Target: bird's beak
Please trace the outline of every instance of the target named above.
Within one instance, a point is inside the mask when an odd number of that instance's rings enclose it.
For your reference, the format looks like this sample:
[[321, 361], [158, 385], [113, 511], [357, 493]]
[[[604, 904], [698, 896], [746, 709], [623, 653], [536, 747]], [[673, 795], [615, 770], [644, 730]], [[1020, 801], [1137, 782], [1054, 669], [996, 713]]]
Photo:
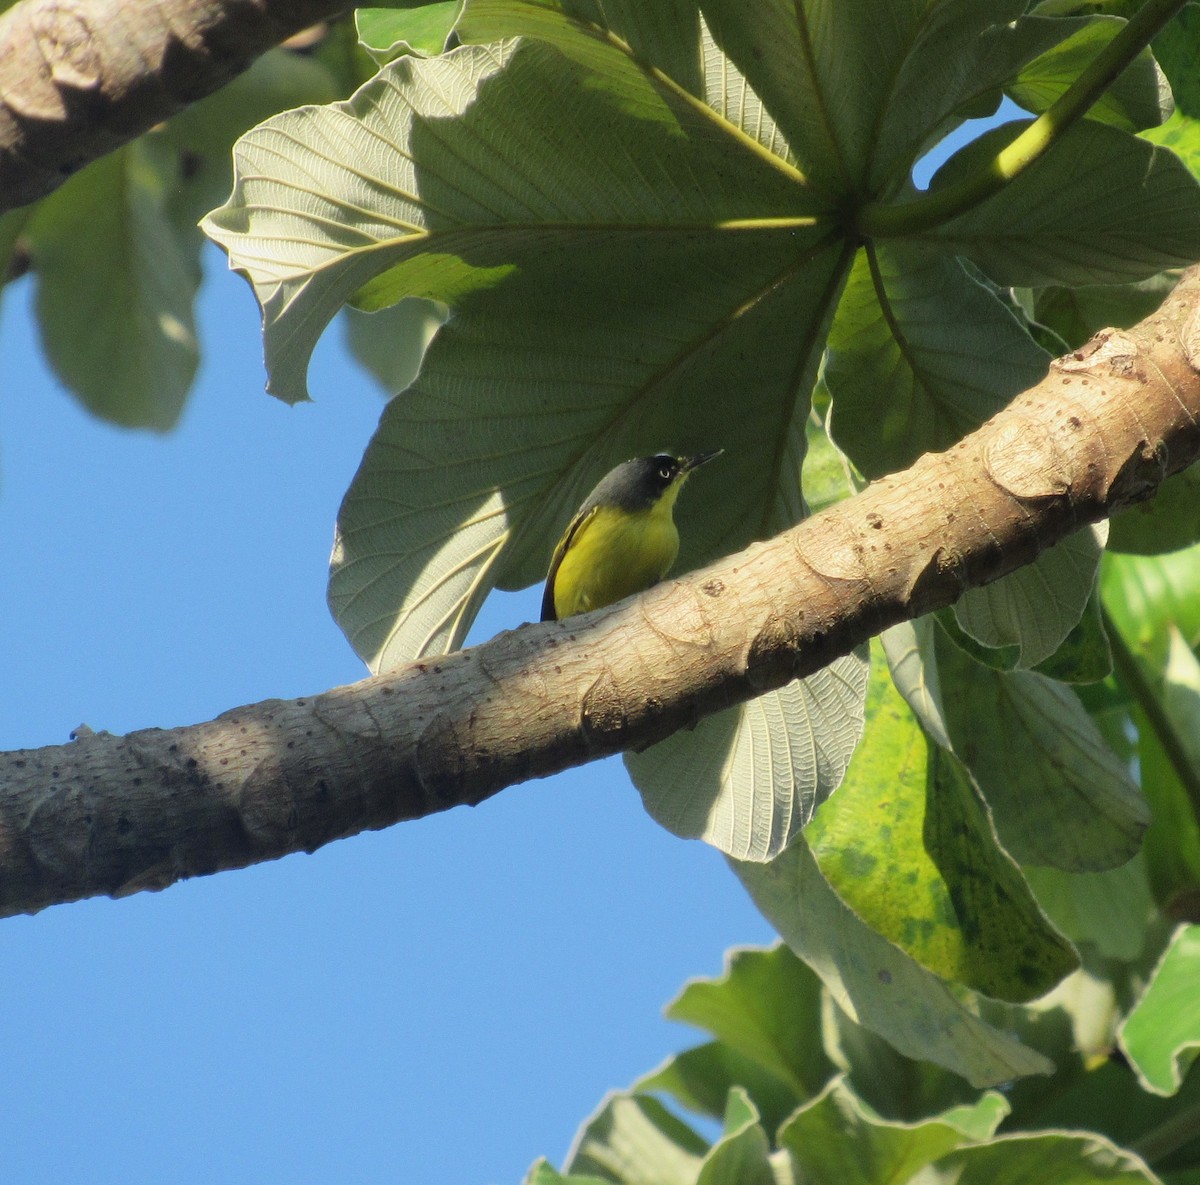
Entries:
[[680, 457], [679, 462], [681, 475], [686, 474], [723, 454], [724, 449], [717, 450], [686, 457]]

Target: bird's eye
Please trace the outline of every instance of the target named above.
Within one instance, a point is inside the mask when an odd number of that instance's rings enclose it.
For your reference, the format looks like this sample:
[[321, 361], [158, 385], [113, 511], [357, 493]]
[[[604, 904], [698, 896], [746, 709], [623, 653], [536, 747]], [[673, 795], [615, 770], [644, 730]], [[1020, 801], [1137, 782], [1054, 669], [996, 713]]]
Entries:
[[670, 481], [673, 475], [673, 471], [671, 466], [664, 464], [659, 469], [659, 477], [665, 482]]

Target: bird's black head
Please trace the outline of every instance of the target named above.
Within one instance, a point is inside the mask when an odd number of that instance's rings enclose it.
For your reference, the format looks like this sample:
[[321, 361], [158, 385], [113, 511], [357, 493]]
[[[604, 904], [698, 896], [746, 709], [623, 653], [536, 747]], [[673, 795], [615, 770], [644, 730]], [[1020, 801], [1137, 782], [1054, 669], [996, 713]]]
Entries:
[[650, 473], [650, 481], [657, 487], [660, 492], [668, 488], [683, 473], [682, 459], [667, 453], [659, 453], [652, 457], [642, 459], [641, 463], [648, 466]]
[[665, 452], [624, 462], [612, 470], [596, 487], [584, 506], [613, 505], [631, 512], [648, 509], [656, 504], [671, 487], [680, 483], [693, 469], [718, 455], [719, 451], [680, 457]]

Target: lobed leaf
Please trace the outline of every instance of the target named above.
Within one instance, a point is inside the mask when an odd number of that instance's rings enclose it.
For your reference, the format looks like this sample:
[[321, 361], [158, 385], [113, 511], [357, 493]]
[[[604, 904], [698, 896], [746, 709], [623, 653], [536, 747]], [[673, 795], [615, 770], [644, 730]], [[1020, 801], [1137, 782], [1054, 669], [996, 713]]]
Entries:
[[771, 860], [812, 819], [814, 811], [841, 783], [862, 732], [868, 663], [860, 656], [851, 654], [809, 677], [702, 720], [693, 729], [680, 732], [643, 751], [625, 754], [625, 764], [642, 796], [647, 812], [671, 832], [686, 838], [700, 838], [739, 860]]
[[863, 1026], [875, 1032], [906, 1056], [946, 1067], [978, 1087], [994, 1085], [1023, 1075], [1052, 1072], [1051, 1063], [1004, 1033], [982, 1022], [937, 978], [865, 924], [838, 896], [823, 877], [802, 835], [784, 853], [769, 864], [734, 863], [733, 868], [759, 908], [790, 946], [821, 978], [835, 1001]]
[[439, 2], [376, 8], [359, 8], [355, 10], [355, 23], [360, 42], [380, 65], [404, 54], [436, 55], [444, 51], [451, 33], [463, 9], [463, 0], [439, 0]]
[[569, 1175], [593, 1176], [630, 1185], [693, 1185], [708, 1149], [708, 1144], [653, 1097], [638, 1094], [616, 1093], [609, 1096], [577, 1135], [564, 1167]]
[[1178, 1091], [1184, 1076], [1200, 1051], [1200, 994], [1196, 990], [1200, 969], [1200, 926], [1190, 925], [1177, 929], [1143, 994], [1120, 1028], [1120, 1042], [1145, 1089], [1160, 1095], [1170, 1095]]
[[1154, 1185], [1159, 1180], [1138, 1155], [1119, 1148], [1103, 1137], [1085, 1132], [1050, 1132], [1033, 1135], [1022, 1134], [999, 1137], [989, 1142], [954, 1151], [945, 1158], [941, 1167], [959, 1185], [1024, 1185], [1032, 1181], [1052, 1182], [1056, 1185]]
[[990, 584], [968, 590], [952, 608], [959, 626], [979, 643], [992, 648], [1017, 647], [1016, 669], [1030, 669], [1048, 660], [1080, 622], [1096, 584], [1098, 568], [1107, 535], [1107, 523], [1086, 527], [1040, 555], [1036, 560]]
[[769, 949], [737, 948], [727, 953], [725, 971], [719, 979], [691, 980], [666, 1008], [668, 1018], [697, 1026], [713, 1034], [726, 1048], [748, 1058], [787, 1085], [793, 1099], [792, 1106], [819, 1093], [835, 1071], [821, 1043], [821, 979], [789, 949], [782, 944]]
[[199, 362], [193, 307], [199, 279], [199, 242], [192, 232], [181, 232], [169, 214], [168, 195], [175, 159], [159, 153], [152, 138], [143, 138], [94, 162], [39, 204], [24, 227], [38, 279], [37, 310], [44, 347], [56, 373], [94, 413], [119, 425], [167, 430], [176, 424]]
[[1071, 688], [1031, 672], [998, 672], [973, 661], [943, 636], [936, 643], [941, 686], [955, 689], [943, 697], [949, 733], [955, 749], [979, 785], [991, 809], [1002, 845], [1021, 863], [1047, 865], [1070, 871], [1098, 871], [1122, 865], [1136, 853], [1150, 817], [1145, 801]]
[[[1146, 140], [1101, 123], [1084, 119], [1068, 130], [1051, 151], [1015, 177], [995, 195], [930, 233], [928, 242], [970, 258], [1000, 285], [1017, 285], [1117, 283], [1145, 279], [1168, 268], [1187, 265], [1200, 256], [1200, 186], [1174, 154], [1149, 144]], [[988, 131], [959, 151], [935, 174], [929, 189], [933, 192], [983, 167], [1027, 125], [1023, 120]]]
[[906, 1182], [922, 1178], [922, 1173], [955, 1149], [989, 1138], [1008, 1111], [1002, 1095], [988, 1091], [974, 1106], [912, 1124], [879, 1119], [840, 1081], [834, 1080], [820, 1098], [800, 1110], [780, 1132], [780, 1144], [787, 1149], [803, 1181], [812, 1185], [876, 1185], [880, 1182]]
[[970, 278], [956, 260], [923, 253], [900, 244], [869, 245], [858, 254], [829, 334], [829, 353], [824, 374], [832, 396], [832, 436], [859, 469], [871, 479], [906, 467], [927, 451], [942, 451], [976, 428], [1046, 374], [1049, 358], [1000, 301], [983, 285]]
[[[1006, 90], [1019, 107], [1038, 116], [1053, 105], [1124, 26], [1126, 21], [1114, 16], [1099, 15], [1080, 21], [1080, 27], [1057, 45], [1024, 66]], [[1170, 87], [1150, 50], [1142, 51], [1106, 90], [1087, 113], [1086, 118], [1132, 132], [1159, 125], [1170, 116], [1173, 106]]]
[[868, 702], [869, 725], [838, 796], [820, 810], [804, 836], [828, 884], [860, 918], [927, 969], [998, 998], [1024, 1001], [1045, 993], [1076, 966], [1075, 952], [1045, 919], [1013, 861], [998, 847], [991, 821], [968, 775], [954, 756], [927, 739], [891, 682], [885, 663], [874, 662]]

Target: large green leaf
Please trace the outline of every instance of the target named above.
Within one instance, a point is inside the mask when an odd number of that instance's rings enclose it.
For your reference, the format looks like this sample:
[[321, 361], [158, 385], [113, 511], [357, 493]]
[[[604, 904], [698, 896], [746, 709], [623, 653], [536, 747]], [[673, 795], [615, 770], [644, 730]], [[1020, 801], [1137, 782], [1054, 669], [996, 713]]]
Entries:
[[1016, 666], [1019, 670], [1034, 667], [1050, 658], [1079, 623], [1095, 587], [1098, 568], [1107, 535], [1107, 523], [1084, 528], [1040, 555], [1035, 561], [990, 584], [968, 590], [952, 608], [959, 626], [978, 642], [992, 648], [1015, 646], [1018, 651]]
[[787, 946], [780, 945], [770, 949], [736, 949], [728, 953], [725, 972], [719, 979], [691, 980], [665, 1010], [668, 1018], [703, 1028], [719, 1039], [725, 1046], [747, 1056], [788, 1085], [796, 1104], [819, 1093], [835, 1070], [821, 1045], [821, 981]]
[[1200, 541], [1200, 465], [1194, 465], [1167, 478], [1158, 488], [1153, 498], [1124, 510], [1111, 519], [1108, 546], [1112, 551], [1144, 555], [1153, 555], [1183, 549]]
[[1027, 1000], [1045, 993], [1077, 965], [1073, 949], [1048, 923], [1012, 860], [998, 848], [986, 807], [957, 759], [927, 738], [892, 683], [886, 664], [879, 656], [873, 664], [868, 706], [869, 725], [838, 795], [820, 810], [804, 835], [824, 876], [840, 896], [864, 921], [928, 969], [1001, 999]]
[[1195, 67], [1200, 54], [1200, 11], [1195, 4], [1187, 4], [1179, 11], [1168, 25], [1155, 37], [1152, 46], [1155, 55], [1170, 82], [1178, 109], [1183, 113], [1194, 118], [1200, 117], [1200, 74]]
[[347, 347], [362, 366], [370, 372], [389, 397], [405, 389], [416, 376], [425, 352], [434, 334], [445, 320], [445, 307], [430, 301], [410, 299], [374, 313], [365, 313], [348, 306], [343, 313]]
[[[754, 1059], [719, 1041], [712, 1041], [671, 1056], [662, 1065], [636, 1081], [631, 1089], [646, 1093], [666, 1093], [687, 1108], [713, 1118], [721, 1118], [730, 1091], [734, 1086], [743, 1088], [761, 1115], [764, 1126], [770, 1131], [776, 1130], [801, 1100], [787, 1083]], [[814, 1037], [815, 1048], [820, 1049], [819, 1035]]]
[[696, 1185], [778, 1185], [778, 1180], [772, 1168], [772, 1159], [781, 1160], [779, 1153], [772, 1157], [769, 1140], [759, 1120], [758, 1112], [744, 1090], [735, 1086], [730, 1091], [721, 1137], [714, 1143], [706, 1156], [696, 1179]]
[[1175, 625], [1190, 648], [1200, 646], [1200, 545], [1166, 555], [1142, 556], [1106, 554], [1101, 569], [1101, 590], [1105, 607], [1129, 645], [1147, 660], [1151, 670], [1161, 670], [1165, 664], [1169, 642], [1168, 625]]
[[[765, 217], [797, 218], [802, 229], [814, 203], [792, 170], [701, 104], [688, 100], [611, 43], [576, 33], [574, 58], [542, 43], [469, 47], [431, 60], [402, 59], [388, 66], [345, 103], [290, 112], [263, 124], [238, 142], [235, 193], [204, 225], [254, 284], [264, 311], [264, 336], [271, 390], [290, 401], [305, 397], [304, 372], [317, 336], [342, 303], [357, 293], [365, 307], [381, 307], [408, 295], [426, 295], [453, 303], [496, 284], [527, 261], [612, 248], [629, 281], [634, 260], [654, 242], [694, 251], [706, 240], [737, 240], [742, 222]], [[775, 226], [776, 243], [796, 262], [821, 238], [817, 231], [792, 239], [792, 227]]]
[[1025, 1075], [1051, 1072], [1052, 1065], [1035, 1052], [978, 1019], [939, 978], [924, 969], [863, 922], [828, 885], [801, 834], [786, 851], [769, 864], [733, 863], [735, 871], [761, 910], [792, 949], [820, 976], [834, 999], [862, 1025], [874, 1031], [907, 1056], [940, 1064], [982, 1088]]
[[569, 1174], [592, 1175], [624, 1185], [694, 1185], [709, 1145], [654, 1098], [644, 1095], [622, 1093], [611, 1095], [578, 1134], [565, 1167]]
[[1180, 927], [1175, 934], [1144, 993], [1121, 1027], [1120, 1041], [1146, 1089], [1161, 1095], [1175, 1094], [1200, 1049], [1200, 992], [1196, 989], [1200, 978], [1200, 925]]
[[925, 452], [943, 450], [974, 429], [1046, 374], [1049, 357], [989, 289], [968, 276], [957, 260], [922, 253], [901, 244], [868, 245], [858, 255], [831, 327], [825, 377], [833, 398], [832, 431], [837, 442], [863, 473], [872, 478], [907, 467]]
[[[1173, 153], [1151, 146], [1146, 140], [1104, 124], [1085, 119], [1068, 130], [1054, 148], [994, 195], [931, 233], [931, 240], [976, 262], [996, 283], [1016, 285], [1115, 283], [1144, 279], [1170, 267], [1187, 265], [1200, 257], [1200, 185]], [[933, 192], [981, 169], [1027, 125], [1020, 121], [994, 129], [960, 150], [936, 173], [930, 187]]]
[[990, 805], [1002, 844], [1021, 863], [1049, 865], [1071, 871], [1098, 871], [1122, 865], [1136, 852], [1150, 817], [1144, 800], [1117, 756], [1109, 748], [1072, 689], [1032, 672], [999, 672], [974, 661], [943, 636], [937, 639], [937, 658], [949, 733], [957, 753], [967, 765]]
[[[211, 217], [210, 230], [254, 278], [265, 312], [268, 361], [277, 389], [298, 397], [309, 346], [327, 317], [353, 291], [364, 307], [381, 307], [409, 293], [437, 297], [456, 307], [412, 393], [389, 408], [342, 511], [331, 596], [342, 625], [374, 667], [456, 643], [490, 583], [527, 584], [543, 574], [553, 541], [590, 485], [618, 460], [660, 448], [723, 445], [729, 454], [707, 507], [694, 495], [681, 506], [684, 566], [776, 529], [800, 460], [779, 447], [781, 425], [804, 416], [809, 385], [843, 269], [841, 250], [803, 214], [813, 202], [791, 168], [710, 108], [689, 100], [614, 45], [544, 13], [574, 56], [535, 42], [518, 49], [472, 48], [430, 61], [397, 61], [347, 104], [306, 110], [269, 122], [240, 143], [240, 180], [231, 204]], [[743, 398], [746, 356], [763, 357], [752, 402]], [[687, 524], [689, 501], [704, 514], [702, 531]], [[380, 150], [367, 159], [356, 144], [364, 133]], [[330, 196], [312, 203], [313, 177]], [[745, 101], [741, 114], [754, 122], [755, 104]], [[755, 221], [791, 208], [796, 216]]]
[[1025, 875], [1039, 903], [1058, 929], [1077, 943], [1089, 943], [1106, 957], [1132, 962], [1139, 956], [1146, 939], [1146, 930], [1153, 913], [1154, 903], [1149, 888], [1143, 852], [1118, 868], [1096, 873], [1068, 872], [1048, 867], [1026, 867]]
[[[1098, 16], [1089, 20], [1054, 48], [1039, 56], [1023, 68], [1015, 80], [1005, 90], [1023, 110], [1039, 115], [1049, 109], [1124, 26], [1124, 21], [1112, 16]], [[1161, 124], [1172, 112], [1170, 89], [1149, 50], [1144, 50], [1118, 77], [1087, 112], [1087, 117], [1129, 131], [1136, 131]]]
[[175, 425], [199, 361], [192, 308], [198, 281], [199, 239], [177, 229], [166, 207], [176, 161], [149, 136], [97, 160], [40, 203], [25, 229], [38, 279], [37, 311], [47, 357], [61, 379], [98, 415], [123, 425], [165, 430]]
[[355, 11], [355, 22], [361, 43], [380, 65], [406, 53], [433, 55], [442, 52], [463, 8], [463, 0], [442, 0], [434, 3], [425, 3], [384, 8], [360, 8]]
[[780, 1144], [787, 1149], [805, 1185], [878, 1185], [882, 1182], [907, 1182], [925, 1178], [920, 1174], [953, 1150], [989, 1137], [1008, 1111], [1002, 1095], [988, 1091], [975, 1106], [912, 1124], [883, 1120], [874, 1115], [841, 1080], [834, 1081], [822, 1095], [797, 1113], [780, 1132]]
[[465, 42], [488, 42], [515, 35], [537, 37], [588, 60], [592, 58], [589, 44], [618, 44], [627, 47], [637, 61], [654, 67], [675, 86], [698, 97], [704, 93], [700, 22], [696, 0], [469, 0], [457, 30]]
[[1030, 1185], [1035, 1182], [1057, 1185], [1155, 1185], [1158, 1179], [1138, 1156], [1117, 1147], [1107, 1139], [1090, 1133], [1049, 1132], [1044, 1134], [1002, 1136], [991, 1141], [950, 1152], [941, 1164], [946, 1179], [955, 1181], [957, 1185]]
[[952, 0], [927, 6], [892, 0], [869, 3], [775, 0], [749, 5], [737, 0], [702, 0], [701, 8], [717, 42], [749, 80], [785, 134], [803, 170], [817, 186], [830, 193], [890, 193], [900, 186], [925, 145], [951, 128], [964, 111], [998, 99], [998, 88], [1015, 75], [1022, 65], [1075, 30], [1075, 22], [1021, 19], [1025, 5], [1017, 0]]
[[700, 721], [695, 728], [677, 733], [644, 751], [626, 754], [625, 762], [651, 816], [673, 833], [688, 838], [701, 838], [738, 860], [769, 860], [779, 853], [840, 784], [862, 732], [868, 665], [863, 656], [849, 655], [809, 677]]

